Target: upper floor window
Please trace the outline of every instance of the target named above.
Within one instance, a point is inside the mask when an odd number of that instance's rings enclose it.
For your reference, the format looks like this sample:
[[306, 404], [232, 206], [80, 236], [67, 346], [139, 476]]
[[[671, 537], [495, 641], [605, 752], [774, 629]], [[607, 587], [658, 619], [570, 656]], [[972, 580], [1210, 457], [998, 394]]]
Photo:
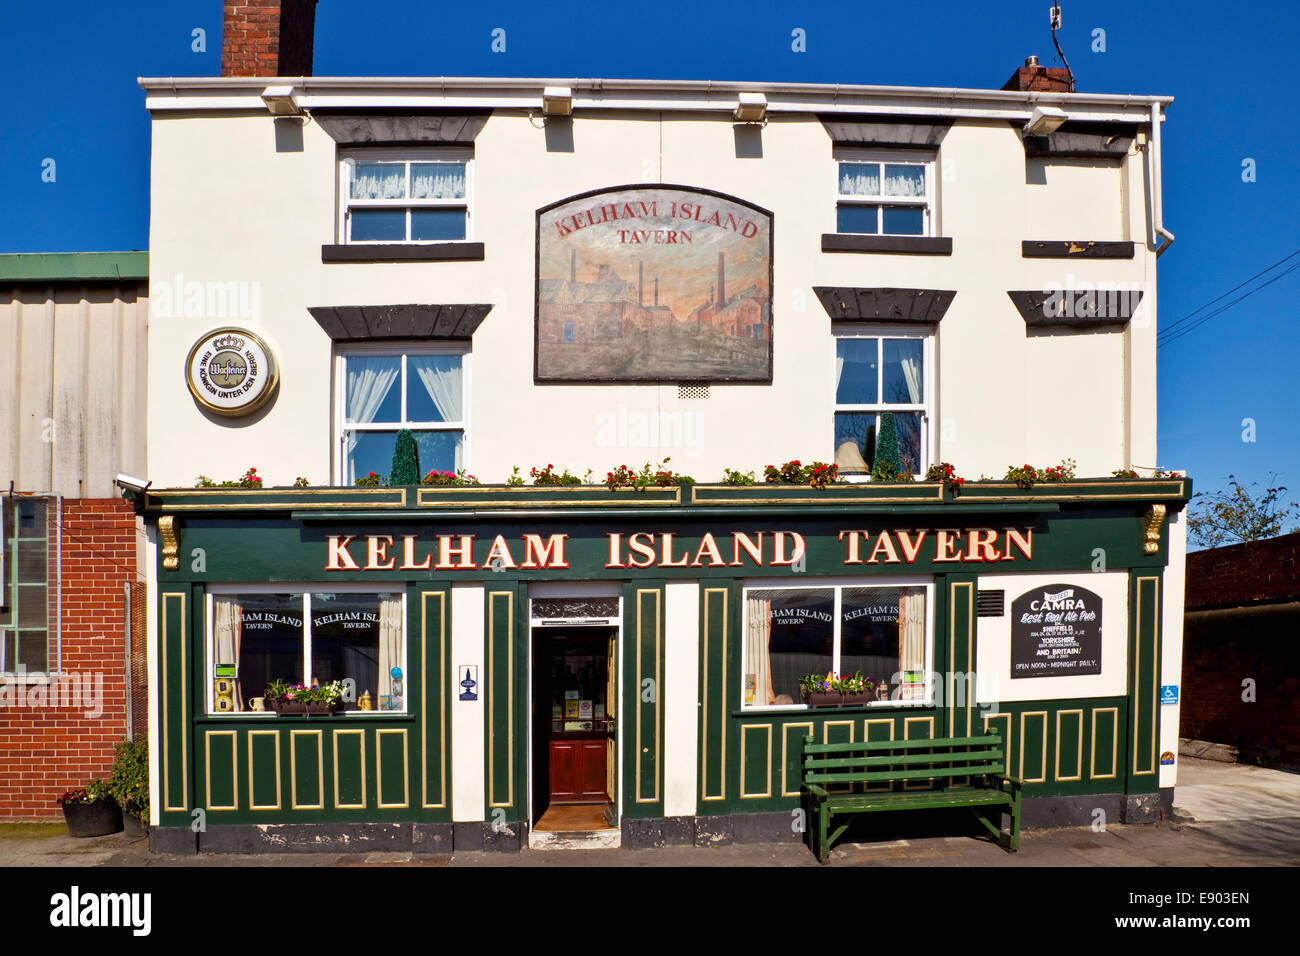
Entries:
[[932, 235], [933, 163], [927, 160], [837, 149], [836, 228], [837, 233], [877, 235], [927, 236]]
[[933, 336], [928, 333], [887, 333], [862, 330], [836, 334], [834, 433], [835, 462], [846, 476], [871, 474], [876, 467], [886, 465], [891, 444], [896, 445], [902, 471], [919, 477], [929, 467], [929, 425], [933, 390], [931, 373]]
[[403, 151], [369, 151], [350, 154], [341, 160], [340, 182], [342, 223], [340, 233], [345, 243], [409, 243], [465, 240], [470, 238], [471, 154], [465, 150]]
[[453, 472], [467, 467], [468, 385], [469, 354], [463, 347], [420, 347], [349, 350], [338, 357], [339, 402], [336, 434], [340, 442], [341, 481], [349, 485], [372, 472], [385, 477], [389, 476], [398, 430], [409, 429], [415, 436], [422, 473], [431, 470]]

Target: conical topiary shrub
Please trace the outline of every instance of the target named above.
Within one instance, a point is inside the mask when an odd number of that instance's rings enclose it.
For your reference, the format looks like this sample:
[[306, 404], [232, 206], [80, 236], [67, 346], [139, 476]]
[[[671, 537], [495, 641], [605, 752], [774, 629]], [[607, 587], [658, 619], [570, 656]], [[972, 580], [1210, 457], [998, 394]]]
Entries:
[[872, 473], [874, 479], [894, 480], [903, 471], [897, 433], [897, 426], [894, 413], [884, 412], [881, 416], [880, 430], [877, 438]]
[[421, 474], [417, 444], [411, 431], [403, 428], [397, 434], [389, 482], [390, 486], [415, 485], [420, 484]]

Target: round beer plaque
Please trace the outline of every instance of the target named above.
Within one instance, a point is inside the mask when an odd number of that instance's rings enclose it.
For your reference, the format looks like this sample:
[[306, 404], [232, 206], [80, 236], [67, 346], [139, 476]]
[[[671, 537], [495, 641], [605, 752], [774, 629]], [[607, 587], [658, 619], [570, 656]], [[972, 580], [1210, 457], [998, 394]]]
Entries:
[[186, 361], [186, 379], [190, 392], [202, 407], [216, 414], [233, 417], [247, 415], [262, 407], [274, 393], [278, 380], [278, 370], [273, 354], [261, 339], [246, 330], [228, 327], [212, 330], [195, 343]]

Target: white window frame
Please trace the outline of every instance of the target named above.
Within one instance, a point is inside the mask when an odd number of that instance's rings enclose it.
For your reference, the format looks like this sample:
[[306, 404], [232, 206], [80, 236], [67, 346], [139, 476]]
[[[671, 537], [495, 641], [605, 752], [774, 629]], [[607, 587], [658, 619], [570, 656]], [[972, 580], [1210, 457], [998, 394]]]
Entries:
[[[841, 650], [842, 590], [848, 588], [924, 587], [926, 595], [926, 646], [924, 667], [926, 695], [923, 699], [874, 701], [864, 706], [873, 707], [930, 707], [934, 705], [935, 614], [935, 582], [932, 576], [918, 577], [853, 577], [836, 576], [811, 579], [799, 578], [748, 579], [742, 585], [742, 610], [741, 635], [748, 633], [748, 598], [751, 591], [776, 590], [819, 590], [834, 589], [833, 617], [835, 630], [833, 639], [832, 668], [835, 673], [842, 673], [837, 665]], [[773, 705], [745, 704], [742, 696], [741, 702], [743, 711], [774, 711], [811, 710], [810, 705], [801, 703]], [[741, 679], [750, 672], [746, 646], [742, 643]]]
[[[0, 626], [0, 683], [48, 683], [62, 672], [61, 622], [58, 614], [51, 614], [49, 604], [52, 593], [57, 606], [61, 612], [62, 576], [62, 545], [61, 530], [62, 499], [53, 495], [0, 495], [0, 586], [0, 602], [8, 592], [10, 602], [2, 605], [10, 618], [10, 624]], [[44, 540], [46, 554], [44, 591], [45, 621], [44, 633], [46, 668], [38, 670], [29, 670], [18, 666], [18, 662], [7, 659], [5, 643], [11, 632], [15, 637], [15, 650], [21, 658], [22, 632], [19, 621], [23, 587], [41, 587], [29, 581], [19, 581], [20, 565], [16, 549], [20, 540]], [[44, 506], [45, 526], [42, 538], [24, 538], [19, 533], [20, 507], [27, 502], [41, 502]], [[12, 520], [13, 540], [6, 538], [3, 531], [6, 512]]]
[[[203, 697], [206, 717], [257, 719], [276, 716], [275, 712], [237, 711], [219, 712], [215, 710], [215, 664], [214, 597], [244, 594], [288, 593], [301, 597], [303, 604], [303, 632], [304, 676], [310, 675], [312, 628], [309, 608], [311, 593], [398, 594], [402, 602], [402, 678], [405, 688], [410, 686], [410, 650], [407, 595], [404, 581], [348, 584], [332, 583], [307, 584], [292, 582], [210, 586], [205, 593], [205, 636], [204, 651], [205, 689]], [[402, 710], [342, 711], [337, 714], [347, 718], [406, 714], [410, 712], [409, 693], [402, 693], [403, 705]]]
[[[914, 477], [921, 479], [930, 465], [936, 461], [935, 430], [931, 427], [936, 398], [934, 361], [936, 332], [932, 329], [919, 330], [914, 328], [856, 323], [845, 323], [834, 328], [829, 373], [831, 413], [828, 441], [831, 451], [830, 461], [835, 461], [835, 415], [842, 412], [871, 413], [879, 414], [885, 411], [921, 414], [921, 460]], [[836, 364], [838, 348], [837, 343], [842, 338], [909, 339], [918, 339], [923, 341], [923, 402], [916, 404], [877, 403], [839, 405], [836, 400]], [[878, 348], [877, 377], [877, 397], [883, 396], [883, 343]], [[847, 481], [870, 481], [870, 471], [862, 474], [847, 474], [840, 477]]]
[[[469, 343], [447, 343], [425, 344], [376, 342], [351, 344], [337, 348], [334, 358], [334, 456], [333, 479], [337, 485], [352, 485], [347, 473], [346, 437], [347, 431], [394, 431], [406, 428], [415, 431], [462, 431], [462, 470], [472, 472], [471, 409], [471, 349]], [[462, 362], [462, 419], [458, 422], [409, 422], [406, 415], [406, 391], [407, 357], [425, 355], [460, 355]], [[350, 425], [346, 420], [347, 394], [346, 359], [353, 356], [371, 356], [396, 355], [401, 357], [401, 423], [376, 422]]]
[[[832, 232], [839, 235], [838, 212], [841, 205], [878, 206], [877, 217], [878, 230], [874, 233], [841, 233], [847, 235], [898, 236], [919, 238], [936, 236], [936, 186], [934, 180], [936, 155], [929, 153], [839, 147], [833, 150], [835, 165], [832, 211]], [[877, 163], [881, 165], [881, 195], [877, 197], [850, 196], [840, 193], [840, 166], [841, 162], [858, 163]], [[884, 164], [922, 166], [925, 171], [926, 194], [921, 197], [885, 197], [884, 192]], [[883, 209], [885, 205], [898, 206], [920, 206], [923, 210], [924, 229], [920, 234], [883, 232]]]
[[[439, 148], [385, 149], [360, 149], [340, 153], [338, 173], [338, 232], [340, 243], [352, 245], [399, 244], [410, 245], [473, 241], [474, 156], [471, 148]], [[359, 161], [402, 162], [406, 165], [408, 185], [410, 163], [463, 163], [465, 167], [465, 197], [445, 199], [352, 199], [350, 193], [355, 164]], [[350, 211], [355, 207], [373, 209], [406, 209], [406, 239], [352, 240]], [[465, 238], [459, 239], [410, 240], [411, 228], [410, 209], [464, 208], [465, 212]]]

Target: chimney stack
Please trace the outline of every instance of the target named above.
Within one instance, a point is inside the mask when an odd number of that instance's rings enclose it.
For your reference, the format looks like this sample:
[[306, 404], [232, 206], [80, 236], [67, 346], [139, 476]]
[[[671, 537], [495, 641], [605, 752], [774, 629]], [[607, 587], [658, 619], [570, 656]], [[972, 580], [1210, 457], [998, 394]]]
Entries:
[[643, 307], [644, 305], [644, 264], [642, 260], [638, 264], [638, 306]]
[[576, 248], [571, 248], [571, 255], [570, 280], [571, 283], [576, 283]]
[[719, 251], [718, 258], [718, 305], [719, 309], [724, 308], [726, 303], [725, 284], [725, 254]]
[[308, 76], [312, 74], [312, 66], [316, 0], [228, 0], [224, 4], [224, 17], [221, 74], [225, 76]]
[[1070, 69], [1063, 67], [1041, 67], [1036, 56], [1030, 56], [1025, 60], [1025, 65], [1017, 69], [1003, 86], [1003, 90], [1019, 91], [1074, 92], [1072, 75]]

